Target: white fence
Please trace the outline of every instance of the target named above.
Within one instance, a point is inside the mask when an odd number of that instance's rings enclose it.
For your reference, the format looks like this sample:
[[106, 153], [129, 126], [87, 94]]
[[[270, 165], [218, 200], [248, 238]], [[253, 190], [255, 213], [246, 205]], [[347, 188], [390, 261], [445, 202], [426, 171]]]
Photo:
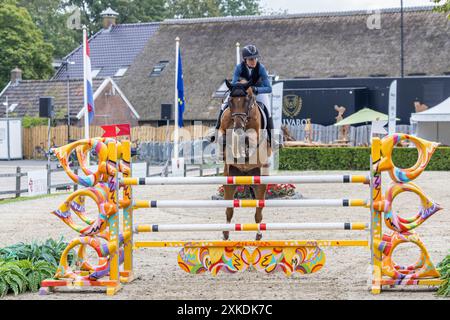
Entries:
[[[329, 126], [325, 126], [316, 124], [312, 124], [312, 135], [311, 140], [315, 142], [327, 143], [332, 143], [338, 139], [339, 127], [333, 125]], [[364, 126], [354, 127], [350, 127], [349, 131], [349, 135], [350, 145], [355, 146], [368, 146], [370, 143], [370, 133], [371, 125], [366, 125]], [[293, 138], [299, 141], [305, 140], [305, 133], [304, 126], [287, 126], [289, 131]], [[403, 133], [412, 134], [412, 126], [408, 125], [396, 125], [396, 132]]]

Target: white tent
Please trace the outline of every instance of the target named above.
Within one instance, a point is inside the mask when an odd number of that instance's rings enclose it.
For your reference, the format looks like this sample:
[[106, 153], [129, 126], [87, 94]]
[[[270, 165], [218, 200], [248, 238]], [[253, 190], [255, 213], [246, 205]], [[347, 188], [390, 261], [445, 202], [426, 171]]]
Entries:
[[412, 124], [416, 124], [416, 136], [432, 141], [440, 142], [445, 145], [450, 145], [450, 97], [445, 100], [436, 106], [427, 110], [423, 111], [419, 113], [413, 113], [410, 120]]

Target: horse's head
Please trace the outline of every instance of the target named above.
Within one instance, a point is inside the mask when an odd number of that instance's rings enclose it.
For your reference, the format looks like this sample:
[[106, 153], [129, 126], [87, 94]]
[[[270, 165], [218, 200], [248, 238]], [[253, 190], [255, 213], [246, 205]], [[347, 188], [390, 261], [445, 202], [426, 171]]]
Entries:
[[249, 155], [254, 153], [257, 148], [259, 134], [260, 120], [257, 107], [255, 109], [256, 99], [251, 88], [253, 82], [241, 82], [233, 85], [228, 81], [225, 82], [230, 91], [228, 103], [229, 111], [229, 121], [226, 129], [232, 129], [231, 140], [231, 147], [234, 158], [242, 159]]
[[255, 97], [251, 89], [252, 83], [250, 82], [244, 83], [240, 82], [233, 85], [226, 79], [226, 84], [230, 91], [230, 94], [228, 103], [230, 110], [232, 122], [232, 126], [233, 132], [238, 132], [245, 131], [249, 122], [251, 112], [255, 104]]

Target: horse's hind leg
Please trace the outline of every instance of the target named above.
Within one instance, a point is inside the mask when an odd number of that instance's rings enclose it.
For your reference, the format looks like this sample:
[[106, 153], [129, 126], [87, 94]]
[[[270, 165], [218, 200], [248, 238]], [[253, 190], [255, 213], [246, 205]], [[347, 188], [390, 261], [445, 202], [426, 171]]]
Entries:
[[[224, 200], [232, 200], [234, 199], [234, 195], [237, 187], [236, 185], [225, 185], [224, 188]], [[227, 208], [226, 211], [226, 221], [227, 223], [231, 223], [232, 217], [233, 217], [234, 209], [232, 208]], [[223, 239], [228, 241], [229, 237], [229, 231], [223, 231]]]
[[[259, 200], [264, 200], [265, 198], [266, 191], [267, 185], [260, 185], [256, 186], [256, 199]], [[262, 212], [263, 208], [256, 208], [255, 218], [255, 222], [257, 223], [261, 223], [263, 218]], [[262, 236], [262, 232], [258, 232], [256, 236], [256, 241], [261, 240]]]

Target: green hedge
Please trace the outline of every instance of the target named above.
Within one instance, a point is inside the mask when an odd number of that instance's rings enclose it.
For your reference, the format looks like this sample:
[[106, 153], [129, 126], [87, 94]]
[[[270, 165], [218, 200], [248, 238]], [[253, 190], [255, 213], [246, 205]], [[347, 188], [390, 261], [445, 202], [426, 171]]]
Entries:
[[[280, 170], [291, 170], [295, 171], [312, 170], [341, 170], [345, 171], [352, 170], [359, 170], [364, 171], [369, 170], [370, 154], [370, 148], [364, 147], [344, 147], [340, 148], [284, 148], [280, 150]], [[436, 150], [426, 170], [437, 171], [450, 171], [450, 147], [441, 147]], [[411, 167], [417, 160], [417, 152], [416, 148], [395, 148], [393, 155], [394, 162], [397, 167], [406, 168]]]

